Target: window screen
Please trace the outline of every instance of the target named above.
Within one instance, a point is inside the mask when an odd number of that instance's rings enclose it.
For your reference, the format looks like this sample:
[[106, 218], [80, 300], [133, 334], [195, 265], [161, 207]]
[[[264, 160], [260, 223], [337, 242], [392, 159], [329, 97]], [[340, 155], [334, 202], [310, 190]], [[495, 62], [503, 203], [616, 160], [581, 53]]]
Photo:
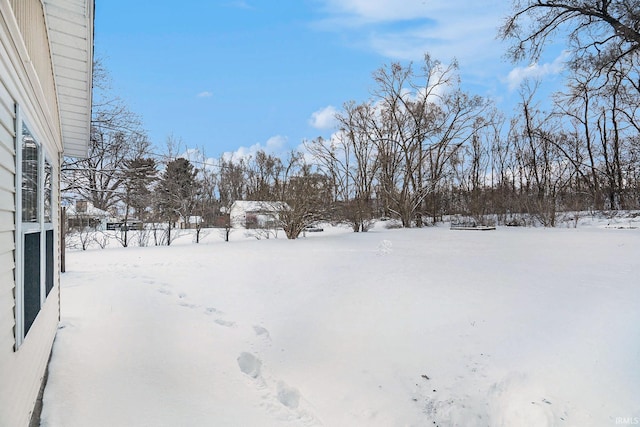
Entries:
[[40, 284], [40, 261], [41, 257], [40, 244], [40, 232], [24, 234], [23, 284], [24, 330], [25, 335], [26, 335], [40, 310], [41, 301]]
[[48, 296], [50, 292], [54, 285], [54, 230], [46, 230], [46, 240], [45, 255], [46, 259], [45, 272], [45, 279], [46, 295]]
[[23, 125], [22, 134], [22, 194], [21, 198], [22, 202], [22, 223], [34, 223], [38, 222], [38, 189], [39, 177], [38, 173], [39, 165], [39, 150], [37, 144], [26, 125]]
[[52, 223], [52, 167], [48, 160], [45, 158], [44, 169], [44, 186], [43, 193], [44, 215], [44, 223]]

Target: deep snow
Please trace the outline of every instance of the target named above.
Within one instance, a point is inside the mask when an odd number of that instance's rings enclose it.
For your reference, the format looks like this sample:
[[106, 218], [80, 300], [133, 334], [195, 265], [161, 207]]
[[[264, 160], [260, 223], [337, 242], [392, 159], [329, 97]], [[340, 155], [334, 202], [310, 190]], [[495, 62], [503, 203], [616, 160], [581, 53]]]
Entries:
[[237, 236], [225, 244], [212, 232], [204, 243], [165, 247], [97, 249], [69, 252], [61, 289], [61, 321], [52, 356], [42, 415], [42, 426], [506, 426], [607, 426], [640, 416], [640, 231], [596, 228], [560, 229], [499, 228], [495, 231], [453, 231], [443, 227], [408, 230], [376, 229], [368, 233], [351, 233], [344, 229], [330, 229], [293, 242], [284, 239], [246, 240]]

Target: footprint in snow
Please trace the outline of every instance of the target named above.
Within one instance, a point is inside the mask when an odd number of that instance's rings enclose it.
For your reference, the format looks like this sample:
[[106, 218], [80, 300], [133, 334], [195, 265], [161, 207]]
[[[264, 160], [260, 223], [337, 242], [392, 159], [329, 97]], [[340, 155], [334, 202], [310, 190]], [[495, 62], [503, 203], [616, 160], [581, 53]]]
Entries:
[[180, 306], [193, 309], [199, 307], [195, 304], [192, 304], [184, 302], [179, 303]]
[[310, 426], [318, 426], [322, 425], [311, 409], [308, 402], [304, 399], [299, 390], [294, 387], [290, 386], [283, 381], [272, 378], [268, 371], [264, 370], [262, 361], [254, 354], [247, 352], [242, 352], [237, 359], [237, 362], [241, 372], [252, 378], [257, 389], [261, 391], [265, 409], [278, 420], [286, 421], [299, 420], [301, 425]]
[[237, 324], [235, 322], [231, 321], [227, 321], [223, 319], [215, 319], [215, 323], [225, 327], [233, 327]]
[[182, 299], [186, 297], [187, 295], [186, 293], [182, 292], [181, 291], [178, 295], [179, 298]]
[[279, 381], [277, 387], [277, 395], [278, 401], [288, 408], [292, 409], [296, 409], [298, 408], [301, 396], [299, 391], [296, 388], [288, 386], [287, 384], [282, 381]]
[[253, 328], [257, 336], [262, 336], [269, 340], [270, 340], [270, 335], [268, 330], [260, 326], [256, 325], [254, 325]]
[[378, 246], [377, 251], [377, 255], [382, 256], [380, 255], [385, 255], [389, 254], [394, 251], [393, 250], [392, 248], [393, 246], [392, 242], [388, 240], [382, 240]]
[[247, 352], [243, 352], [237, 359], [238, 364], [241, 371], [245, 374], [253, 378], [258, 378], [261, 374], [262, 361], [254, 355]]
[[206, 307], [205, 310], [205, 314], [210, 315], [214, 313], [221, 313], [220, 311], [213, 307]]

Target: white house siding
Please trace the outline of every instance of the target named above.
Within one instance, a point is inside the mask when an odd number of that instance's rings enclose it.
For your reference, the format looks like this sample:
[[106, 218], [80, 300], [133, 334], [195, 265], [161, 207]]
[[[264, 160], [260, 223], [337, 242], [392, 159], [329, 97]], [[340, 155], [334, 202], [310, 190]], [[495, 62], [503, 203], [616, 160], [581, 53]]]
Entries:
[[[13, 329], [15, 324], [14, 313], [14, 249], [15, 175], [14, 126], [15, 110], [13, 101], [4, 83], [0, 80], [0, 379], [0, 402], [4, 402], [11, 397], [7, 395], [11, 390], [8, 388], [9, 384], [5, 379], [15, 365], [15, 358], [13, 353], [14, 337]], [[0, 425], [10, 425], [5, 422], [16, 418], [7, 418], [8, 414], [3, 413], [8, 409], [3, 407], [0, 413]], [[5, 76], [5, 64], [0, 62], [0, 75]], [[0, 58], [6, 58], [4, 51], [0, 51]]]
[[246, 228], [248, 215], [252, 215], [256, 217], [259, 226], [263, 226], [270, 221], [277, 220], [278, 216], [279, 216], [278, 211], [282, 209], [285, 205], [281, 202], [257, 201], [235, 201], [231, 206], [229, 210], [230, 218], [230, 223], [233, 228]]
[[[58, 222], [60, 153], [62, 142], [57, 102], [51, 95], [53, 76], [45, 60], [50, 55], [46, 44], [32, 44], [32, 50], [22, 44], [21, 28], [25, 29], [24, 20], [29, 19], [29, 28], [36, 28], [35, 34], [41, 41], [45, 23], [41, 0], [0, 0], [0, 426], [22, 427], [28, 425], [41, 384], [58, 324], [59, 314], [59, 265], [58, 256], [54, 256], [54, 286], [46, 299], [22, 344], [16, 349], [15, 325], [16, 257], [15, 225], [16, 197], [15, 177], [16, 173], [15, 133], [16, 129], [16, 104], [46, 153], [54, 171], [52, 198], [54, 233], [54, 254], [58, 254]], [[23, 16], [14, 17], [13, 5], [17, 7], [25, 6]]]

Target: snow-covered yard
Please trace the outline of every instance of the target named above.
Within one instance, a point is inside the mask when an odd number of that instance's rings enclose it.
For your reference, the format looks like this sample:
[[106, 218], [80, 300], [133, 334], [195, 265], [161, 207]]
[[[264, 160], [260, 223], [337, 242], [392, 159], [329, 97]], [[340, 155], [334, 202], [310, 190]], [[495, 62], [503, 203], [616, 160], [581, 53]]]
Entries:
[[62, 280], [62, 320], [54, 347], [42, 416], [42, 426], [432, 426], [609, 426], [637, 420], [640, 415], [640, 231], [592, 227], [573, 229], [528, 229], [500, 228], [496, 231], [452, 231], [442, 227], [408, 230], [377, 229], [359, 234], [333, 229], [297, 241], [232, 239], [228, 244], [212, 237], [204, 243], [165, 247], [97, 249], [67, 253], [67, 271]]

